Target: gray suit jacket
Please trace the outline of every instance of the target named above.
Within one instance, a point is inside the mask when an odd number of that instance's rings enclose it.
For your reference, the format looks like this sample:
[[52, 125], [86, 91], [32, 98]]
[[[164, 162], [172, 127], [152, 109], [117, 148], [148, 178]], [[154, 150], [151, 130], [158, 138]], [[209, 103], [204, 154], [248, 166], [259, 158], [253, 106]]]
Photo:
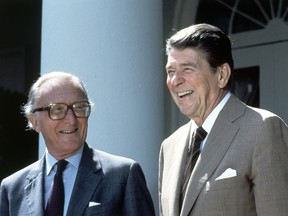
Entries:
[[189, 139], [190, 126], [196, 124], [191, 121], [179, 129], [162, 143], [159, 160], [159, 185], [160, 215], [169, 216], [187, 215], [200, 216], [288, 216], [288, 132], [287, 125], [277, 116], [267, 111], [248, 107], [232, 95], [220, 113], [208, 136], [205, 146], [198, 160], [189, 182], [182, 209], [179, 208], [179, 196], [184, 166], [186, 159], [187, 144]]
[[[132, 160], [125, 158], [116, 156], [103, 152], [94, 150], [85, 145], [83, 153], [67, 212], [67, 216], [95, 215], [100, 216], [119, 216], [117, 215], [137, 216], [141, 215], [146, 216], [155, 215], [154, 208], [150, 194], [146, 185], [145, 177], [139, 164]], [[0, 201], [0, 216], [39, 216], [44, 215], [44, 173], [45, 161], [43, 157], [42, 159], [10, 176], [3, 180], [1, 184]], [[89, 208], [89, 202], [101, 203]]]

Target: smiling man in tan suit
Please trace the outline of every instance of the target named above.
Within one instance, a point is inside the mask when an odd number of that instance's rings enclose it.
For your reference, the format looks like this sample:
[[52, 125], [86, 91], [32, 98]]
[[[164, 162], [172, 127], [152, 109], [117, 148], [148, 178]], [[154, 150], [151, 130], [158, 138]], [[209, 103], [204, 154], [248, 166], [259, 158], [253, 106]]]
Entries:
[[[167, 85], [175, 102], [183, 114], [190, 118], [190, 122], [180, 128], [162, 143], [159, 158], [159, 190], [160, 216], [257, 216], [288, 216], [288, 132], [287, 125], [276, 115], [266, 110], [249, 107], [236, 98], [229, 90], [233, 69], [233, 61], [231, 51], [231, 43], [229, 39], [219, 28], [206, 24], [197, 24], [181, 30], [168, 39], [166, 44], [167, 62], [166, 68], [167, 74]], [[200, 155], [193, 156], [196, 163], [187, 181], [188, 183], [187, 189], [183, 189], [184, 181], [184, 171], [186, 174], [186, 163], [191, 163], [188, 159], [190, 154], [194, 154], [194, 133], [199, 126], [205, 130], [207, 135], [200, 143]]]

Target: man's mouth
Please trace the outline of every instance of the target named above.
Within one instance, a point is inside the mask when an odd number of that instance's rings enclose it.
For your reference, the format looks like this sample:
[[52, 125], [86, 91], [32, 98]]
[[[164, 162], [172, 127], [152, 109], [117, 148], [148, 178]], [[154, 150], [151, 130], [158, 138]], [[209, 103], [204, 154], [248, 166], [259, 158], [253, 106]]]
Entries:
[[189, 90], [191, 91], [186, 91], [177, 93], [178, 97], [182, 98], [193, 93], [193, 91]]
[[78, 129], [77, 128], [73, 130], [65, 130], [59, 132], [65, 134], [70, 134], [76, 132]]

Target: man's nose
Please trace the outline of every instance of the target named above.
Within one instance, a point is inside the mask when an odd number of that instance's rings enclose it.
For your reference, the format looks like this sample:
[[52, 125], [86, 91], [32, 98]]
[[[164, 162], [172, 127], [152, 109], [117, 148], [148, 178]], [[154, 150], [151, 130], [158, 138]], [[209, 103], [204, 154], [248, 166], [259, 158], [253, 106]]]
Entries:
[[172, 85], [177, 86], [183, 83], [185, 79], [184, 78], [183, 73], [181, 71], [177, 71], [173, 74], [173, 78], [172, 76], [171, 81]]
[[68, 121], [73, 124], [75, 122], [77, 117], [75, 115], [72, 109], [73, 108], [69, 108], [67, 111], [66, 115], [64, 119]]

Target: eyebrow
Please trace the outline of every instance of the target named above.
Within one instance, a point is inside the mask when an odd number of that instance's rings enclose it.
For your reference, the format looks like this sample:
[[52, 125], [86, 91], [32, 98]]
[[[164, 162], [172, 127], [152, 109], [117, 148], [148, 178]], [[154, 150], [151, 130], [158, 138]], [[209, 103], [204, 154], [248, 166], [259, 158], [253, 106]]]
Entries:
[[[179, 65], [182, 67], [189, 66], [191, 66], [195, 68], [199, 68], [199, 66], [195, 63], [183, 63]], [[171, 67], [171, 63], [168, 67], [166, 63], [165, 69], [169, 69], [174, 67], [172, 65]]]

